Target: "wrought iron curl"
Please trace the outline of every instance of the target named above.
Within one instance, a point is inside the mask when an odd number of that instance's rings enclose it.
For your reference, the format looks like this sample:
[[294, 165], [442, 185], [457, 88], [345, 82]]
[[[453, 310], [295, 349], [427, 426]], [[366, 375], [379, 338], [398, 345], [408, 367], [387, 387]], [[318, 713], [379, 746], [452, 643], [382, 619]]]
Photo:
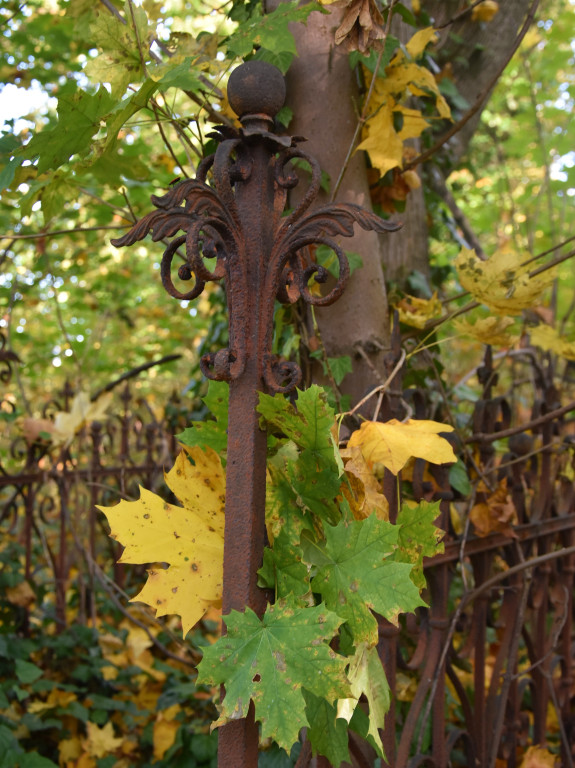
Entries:
[[[171, 239], [164, 252], [161, 267], [162, 283], [170, 295], [178, 299], [192, 300], [201, 294], [208, 282], [225, 282], [229, 316], [229, 347], [203, 356], [200, 363], [203, 374], [210, 379], [231, 381], [241, 376], [251, 355], [256, 354], [259, 379], [271, 393], [292, 391], [301, 381], [301, 372], [295, 363], [283, 361], [272, 354], [274, 302], [293, 303], [299, 299], [313, 306], [326, 306], [336, 301], [342, 294], [350, 274], [348, 259], [336, 238], [353, 236], [355, 224], [384, 234], [400, 227], [352, 204], [323, 205], [310, 211], [321, 189], [321, 170], [318, 161], [298, 147], [303, 138], [277, 136], [273, 130], [273, 118], [283, 103], [285, 89], [278, 70], [262, 62], [248, 62], [230, 77], [229, 100], [243, 124], [239, 131], [221, 127], [212, 135], [220, 142], [215, 153], [201, 162], [195, 179], [179, 182], [167, 194], [150, 198], [157, 210], [145, 215], [126, 235], [111, 242], [118, 247], [132, 244], [152, 233], [152, 241]], [[325, 245], [335, 253], [339, 266], [339, 276], [323, 296], [310, 291], [310, 280], [319, 285], [328, 283], [329, 272], [310, 258], [310, 246]], [[309, 185], [294, 210], [284, 217], [288, 192], [301, 182], [290, 162], [297, 159], [307, 163], [312, 171]], [[181, 281], [195, 280], [191, 291], [179, 291], [172, 279], [173, 262], [177, 253], [184, 258], [177, 272]], [[253, 241], [254, 215], [263, 220], [268, 246]], [[245, 204], [250, 195], [262, 209], [254, 212]], [[257, 350], [251, 347], [257, 335]], [[206, 183], [210, 170], [212, 182]], [[215, 259], [215, 266], [206, 264]]]

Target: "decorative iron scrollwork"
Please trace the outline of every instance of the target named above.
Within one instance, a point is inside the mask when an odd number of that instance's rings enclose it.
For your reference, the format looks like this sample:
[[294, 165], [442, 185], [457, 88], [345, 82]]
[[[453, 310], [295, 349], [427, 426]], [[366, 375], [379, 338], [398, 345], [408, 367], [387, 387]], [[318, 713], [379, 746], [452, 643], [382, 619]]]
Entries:
[[[296, 364], [279, 360], [271, 354], [274, 302], [293, 303], [300, 299], [313, 306], [331, 305], [342, 294], [351, 272], [345, 253], [335, 238], [353, 236], [354, 225], [381, 233], [397, 230], [400, 225], [386, 221], [359, 206], [347, 203], [321, 206], [309, 212], [320, 191], [321, 171], [318, 162], [299, 148], [302, 138], [278, 136], [270, 130], [275, 113], [283, 103], [283, 94], [276, 94], [279, 72], [263, 62], [250, 62], [235, 71], [230, 79], [230, 102], [241, 118], [242, 128], [238, 131], [221, 126], [211, 135], [219, 141], [216, 152], [201, 163], [196, 178], [178, 183], [165, 195], [150, 198], [157, 210], [144, 216], [125, 236], [111, 241], [117, 247], [132, 245], [151, 233], [153, 242], [172, 238], [162, 255], [161, 272], [163, 285], [172, 297], [182, 300], [196, 299], [209, 281], [225, 281], [229, 313], [229, 348], [205, 355], [201, 361], [201, 370], [208, 378], [231, 381], [244, 372], [251, 337], [257, 336], [256, 351], [260, 378], [270, 392], [288, 392], [300, 383], [301, 373]], [[339, 276], [326, 295], [314, 295], [308, 286], [311, 278], [318, 284], [326, 283], [329, 276], [324, 266], [311, 262], [306, 253], [309, 247], [322, 244], [334, 250], [339, 266]], [[312, 173], [309, 188], [295, 209], [284, 217], [288, 192], [300, 182], [289, 161], [300, 159], [309, 164]], [[176, 270], [180, 280], [194, 282], [189, 291], [179, 291], [172, 279], [173, 262], [182, 247], [185, 251], [184, 263]], [[246, 69], [265, 80], [262, 93], [242, 80]], [[207, 184], [207, 173], [212, 170], [212, 184]], [[255, 210], [263, 199], [267, 207]], [[254, 238], [254, 230], [259, 228], [259, 238]]]

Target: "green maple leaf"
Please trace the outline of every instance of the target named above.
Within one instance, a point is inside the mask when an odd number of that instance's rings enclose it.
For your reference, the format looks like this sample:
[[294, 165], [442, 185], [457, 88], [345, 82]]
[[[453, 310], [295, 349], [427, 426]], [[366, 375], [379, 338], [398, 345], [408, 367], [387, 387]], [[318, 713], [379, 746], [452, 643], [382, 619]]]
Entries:
[[297, 739], [300, 729], [309, 725], [305, 710], [304, 688], [331, 703], [342, 697], [347, 697], [350, 691], [345, 672], [347, 660], [333, 651], [329, 646], [342, 620], [323, 605], [313, 608], [296, 607], [293, 602], [281, 601], [268, 607], [261, 621], [249, 607], [242, 613], [233, 611], [225, 619], [228, 633], [204, 651], [204, 656], [198, 667], [198, 683], [215, 685], [224, 684], [226, 692], [216, 726], [247, 715], [250, 700], [254, 702], [256, 719], [262, 723], [262, 738], [272, 738], [288, 752]]
[[286, 543], [291, 546], [299, 546], [302, 531], [306, 529], [313, 530], [313, 520], [298, 500], [284, 470], [271, 463], [268, 466], [268, 475], [266, 491], [266, 523], [269, 539], [273, 542], [283, 531], [287, 537]]
[[325, 393], [315, 384], [304, 391], [298, 390], [297, 409], [281, 395], [271, 396], [260, 394], [259, 412], [268, 424], [279, 429], [300, 448], [308, 452], [309, 460], [313, 458], [317, 467], [330, 468], [341, 474], [336, 456], [337, 451], [331, 430], [335, 422], [334, 410], [327, 404]]
[[306, 565], [302, 562], [303, 553], [300, 546], [294, 545], [289, 541], [289, 533], [282, 530], [275, 540], [273, 549], [268, 547], [264, 548], [263, 566], [258, 572], [259, 578], [259, 586], [275, 589], [276, 599], [287, 598], [290, 594], [297, 599], [310, 593], [309, 571]]
[[[227, 448], [227, 437], [229, 390], [228, 384], [225, 382], [209, 381], [208, 392], [203, 401], [215, 419], [201, 422], [195, 422], [176, 437], [186, 446], [198, 446], [202, 448], [210, 447], [216, 451], [221, 457], [225, 455]], [[222, 459], [224, 466], [226, 462]]]
[[423, 501], [415, 505], [404, 503], [401, 508], [397, 518], [397, 525], [399, 529], [398, 548], [395, 554], [395, 561], [413, 564], [411, 577], [416, 586], [420, 589], [424, 589], [426, 585], [423, 569], [423, 558], [433, 556], [444, 551], [444, 546], [440, 539], [444, 536], [444, 532], [433, 523], [441, 514], [438, 502], [429, 502]]
[[79, 90], [75, 84], [71, 87], [64, 87], [60, 92], [58, 100], [58, 122], [55, 127], [43, 130], [32, 138], [22, 152], [27, 159], [38, 157], [38, 172], [42, 173], [48, 170], [58, 168], [69, 160], [74, 154], [85, 155], [91, 150], [93, 136], [100, 130], [100, 123], [103, 117], [110, 113], [116, 102], [104, 87], [100, 87], [96, 93], [92, 94]]
[[95, 58], [90, 60], [84, 70], [87, 76], [95, 83], [106, 82], [110, 84], [113, 96], [117, 97], [122, 95], [129, 84], [140, 81], [144, 74], [142, 60], [149, 58], [149, 39], [152, 31], [148, 29], [147, 15], [143, 9], [126, 2], [125, 7], [126, 24], [112, 14], [105, 12], [96, 14], [96, 19], [90, 28], [94, 42], [103, 51]]
[[362, 643], [357, 649], [355, 654], [350, 663], [348, 674], [351, 686], [352, 698], [338, 701], [337, 716], [350, 722], [359, 708], [357, 706], [361, 697], [365, 696], [369, 706], [369, 714], [367, 728], [362, 735], [374, 745], [379, 754], [383, 757], [383, 746], [379, 733], [384, 726], [385, 717], [390, 707], [390, 689], [378, 651], [376, 647], [368, 647]]
[[276, 53], [289, 53], [293, 55], [298, 55], [293, 36], [289, 29], [289, 23], [294, 22], [305, 22], [312, 11], [325, 12], [320, 4], [313, 2], [300, 7], [297, 0], [280, 4], [273, 12], [262, 15], [254, 13], [248, 20], [243, 22], [228, 39], [227, 44], [228, 53], [232, 56], [243, 57], [251, 53], [255, 45]]
[[302, 540], [304, 559], [317, 567], [317, 572], [312, 581], [312, 590], [321, 594], [327, 606], [347, 621], [356, 643], [364, 642], [371, 646], [377, 643], [377, 623], [372, 611], [380, 614], [396, 625], [399, 613], [412, 611], [423, 603], [418, 590], [410, 578], [411, 564], [394, 562], [392, 558], [397, 545], [399, 528], [373, 515], [364, 520], [341, 521], [336, 527], [325, 525], [325, 544], [319, 544], [304, 533]]
[[310, 724], [307, 731], [307, 736], [312, 746], [314, 754], [318, 753], [326, 757], [332, 766], [338, 768], [342, 762], [349, 762], [350, 758], [348, 746], [348, 733], [347, 724], [344, 719], [337, 717], [337, 708], [322, 698], [316, 696], [308, 691], [303, 691], [306, 702], [306, 715]]

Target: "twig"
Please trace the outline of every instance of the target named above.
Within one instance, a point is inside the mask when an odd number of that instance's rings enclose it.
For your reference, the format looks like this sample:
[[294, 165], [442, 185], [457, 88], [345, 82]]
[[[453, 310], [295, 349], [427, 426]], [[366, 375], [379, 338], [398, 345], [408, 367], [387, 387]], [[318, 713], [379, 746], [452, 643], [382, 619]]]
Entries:
[[426, 161], [432, 156], [450, 139], [462, 129], [479, 110], [500, 78], [508, 64], [516, 52], [530, 27], [534, 19], [535, 13], [539, 4], [539, 0], [533, 0], [523, 25], [509, 54], [494, 76], [478, 96], [474, 104], [457, 123], [456, 123], [430, 148], [419, 155], [409, 162], [405, 164], [403, 170], [409, 170]]
[[443, 29], [451, 25], [470, 14], [474, 8], [486, 1], [487, 0], [476, 0], [472, 4], [452, 17], [450, 20], [434, 27], [437, 30]]
[[188, 179], [188, 176], [183, 165], [177, 157], [165, 133], [158, 114], [157, 106], [154, 100], [152, 100], [152, 109], [156, 119], [156, 123], [164, 144], [171, 156], [176, 166], [181, 170], [183, 175]]
[[388, 15], [383, 37], [381, 41], [381, 49], [378, 55], [375, 65], [367, 95], [364, 102], [361, 114], [358, 120], [351, 140], [340, 172], [333, 189], [331, 196], [331, 201], [334, 201], [345, 174], [354, 151], [359, 134], [369, 117], [367, 112], [377, 78], [382, 57], [385, 50], [385, 46], [390, 29], [393, 13], [393, 9], [398, 0], [391, 0], [388, 11]]
[[49, 231], [37, 233], [23, 234], [10, 234], [10, 240], [38, 239], [62, 235], [69, 235], [83, 232], [109, 230], [116, 230], [122, 228], [129, 228], [133, 222], [126, 225], [105, 225], [89, 227], [79, 227], [75, 228]]
[[437, 167], [433, 167], [430, 176], [430, 183], [433, 190], [443, 199], [461, 230], [465, 239], [470, 247], [474, 249], [478, 257], [483, 260], [488, 259], [466, 216], [457, 204], [441, 172]]
[[386, 380], [372, 390], [354, 406], [352, 410], [345, 412], [341, 417], [355, 414], [358, 410], [376, 394], [385, 392], [401, 368], [406, 358], [406, 353], [404, 349], [402, 349], [400, 358], [393, 370]]
[[575, 250], [573, 250], [568, 253], [562, 256], [557, 257], [551, 261], [533, 270], [528, 274], [529, 278], [532, 278], [542, 273], [575, 256]]
[[98, 390], [95, 394], [91, 396], [91, 402], [95, 402], [101, 395], [112, 390], [117, 386], [123, 382], [134, 377], [147, 370], [158, 365], [173, 361], [181, 358], [182, 354], [171, 354], [163, 357], [157, 360], [148, 362], [134, 368], [123, 374], [119, 377]]
[[546, 414], [516, 427], [511, 428], [494, 433], [477, 433], [466, 439], [465, 443], [489, 443], [497, 440], [506, 438], [535, 428], [575, 410], [575, 401], [571, 401], [570, 403], [563, 407], [549, 412]]

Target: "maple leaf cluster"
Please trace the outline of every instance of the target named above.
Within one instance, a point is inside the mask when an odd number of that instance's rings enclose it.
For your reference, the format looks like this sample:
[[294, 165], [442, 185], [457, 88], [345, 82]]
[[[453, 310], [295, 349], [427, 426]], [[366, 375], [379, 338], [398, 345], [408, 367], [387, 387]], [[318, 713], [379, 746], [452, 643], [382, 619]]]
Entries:
[[[261, 619], [249, 609], [226, 616], [227, 634], [208, 647], [199, 666], [198, 683], [226, 687], [216, 726], [245, 716], [251, 700], [264, 736], [289, 751], [304, 726], [314, 747], [337, 765], [348, 757], [345, 723], [370, 741], [379, 754], [384, 754], [379, 732], [389, 705], [389, 689], [377, 650], [378, 633], [376, 613], [397, 625], [400, 614], [425, 605], [419, 593], [425, 586], [422, 560], [440, 550], [441, 531], [433, 524], [439, 513], [438, 504], [403, 504], [395, 524], [389, 523], [387, 502], [375, 477], [381, 466], [397, 474], [414, 455], [439, 464], [456, 461], [452, 447], [443, 436], [452, 428], [432, 421], [365, 422], [341, 453], [336, 442], [335, 416], [320, 388], [313, 386], [297, 395], [297, 408], [282, 396], [260, 395], [259, 413], [274, 436], [269, 457], [266, 520], [269, 542], [259, 574], [261, 586], [275, 590], [276, 602], [269, 606]], [[112, 536], [126, 546], [120, 562], [157, 563], [149, 570], [147, 584], [134, 599], [149, 604], [159, 615], [180, 614], [185, 635], [209, 608], [221, 606], [223, 561], [224, 469], [212, 445], [222, 446], [227, 428], [225, 384], [212, 383], [208, 396], [219, 418], [186, 430], [180, 437], [188, 443], [164, 479], [183, 506], [178, 507], [143, 489], [139, 500], [103, 509], [111, 526]], [[369, 717], [356, 705], [364, 694], [370, 705]], [[339, 636], [337, 653], [330, 645]]]

